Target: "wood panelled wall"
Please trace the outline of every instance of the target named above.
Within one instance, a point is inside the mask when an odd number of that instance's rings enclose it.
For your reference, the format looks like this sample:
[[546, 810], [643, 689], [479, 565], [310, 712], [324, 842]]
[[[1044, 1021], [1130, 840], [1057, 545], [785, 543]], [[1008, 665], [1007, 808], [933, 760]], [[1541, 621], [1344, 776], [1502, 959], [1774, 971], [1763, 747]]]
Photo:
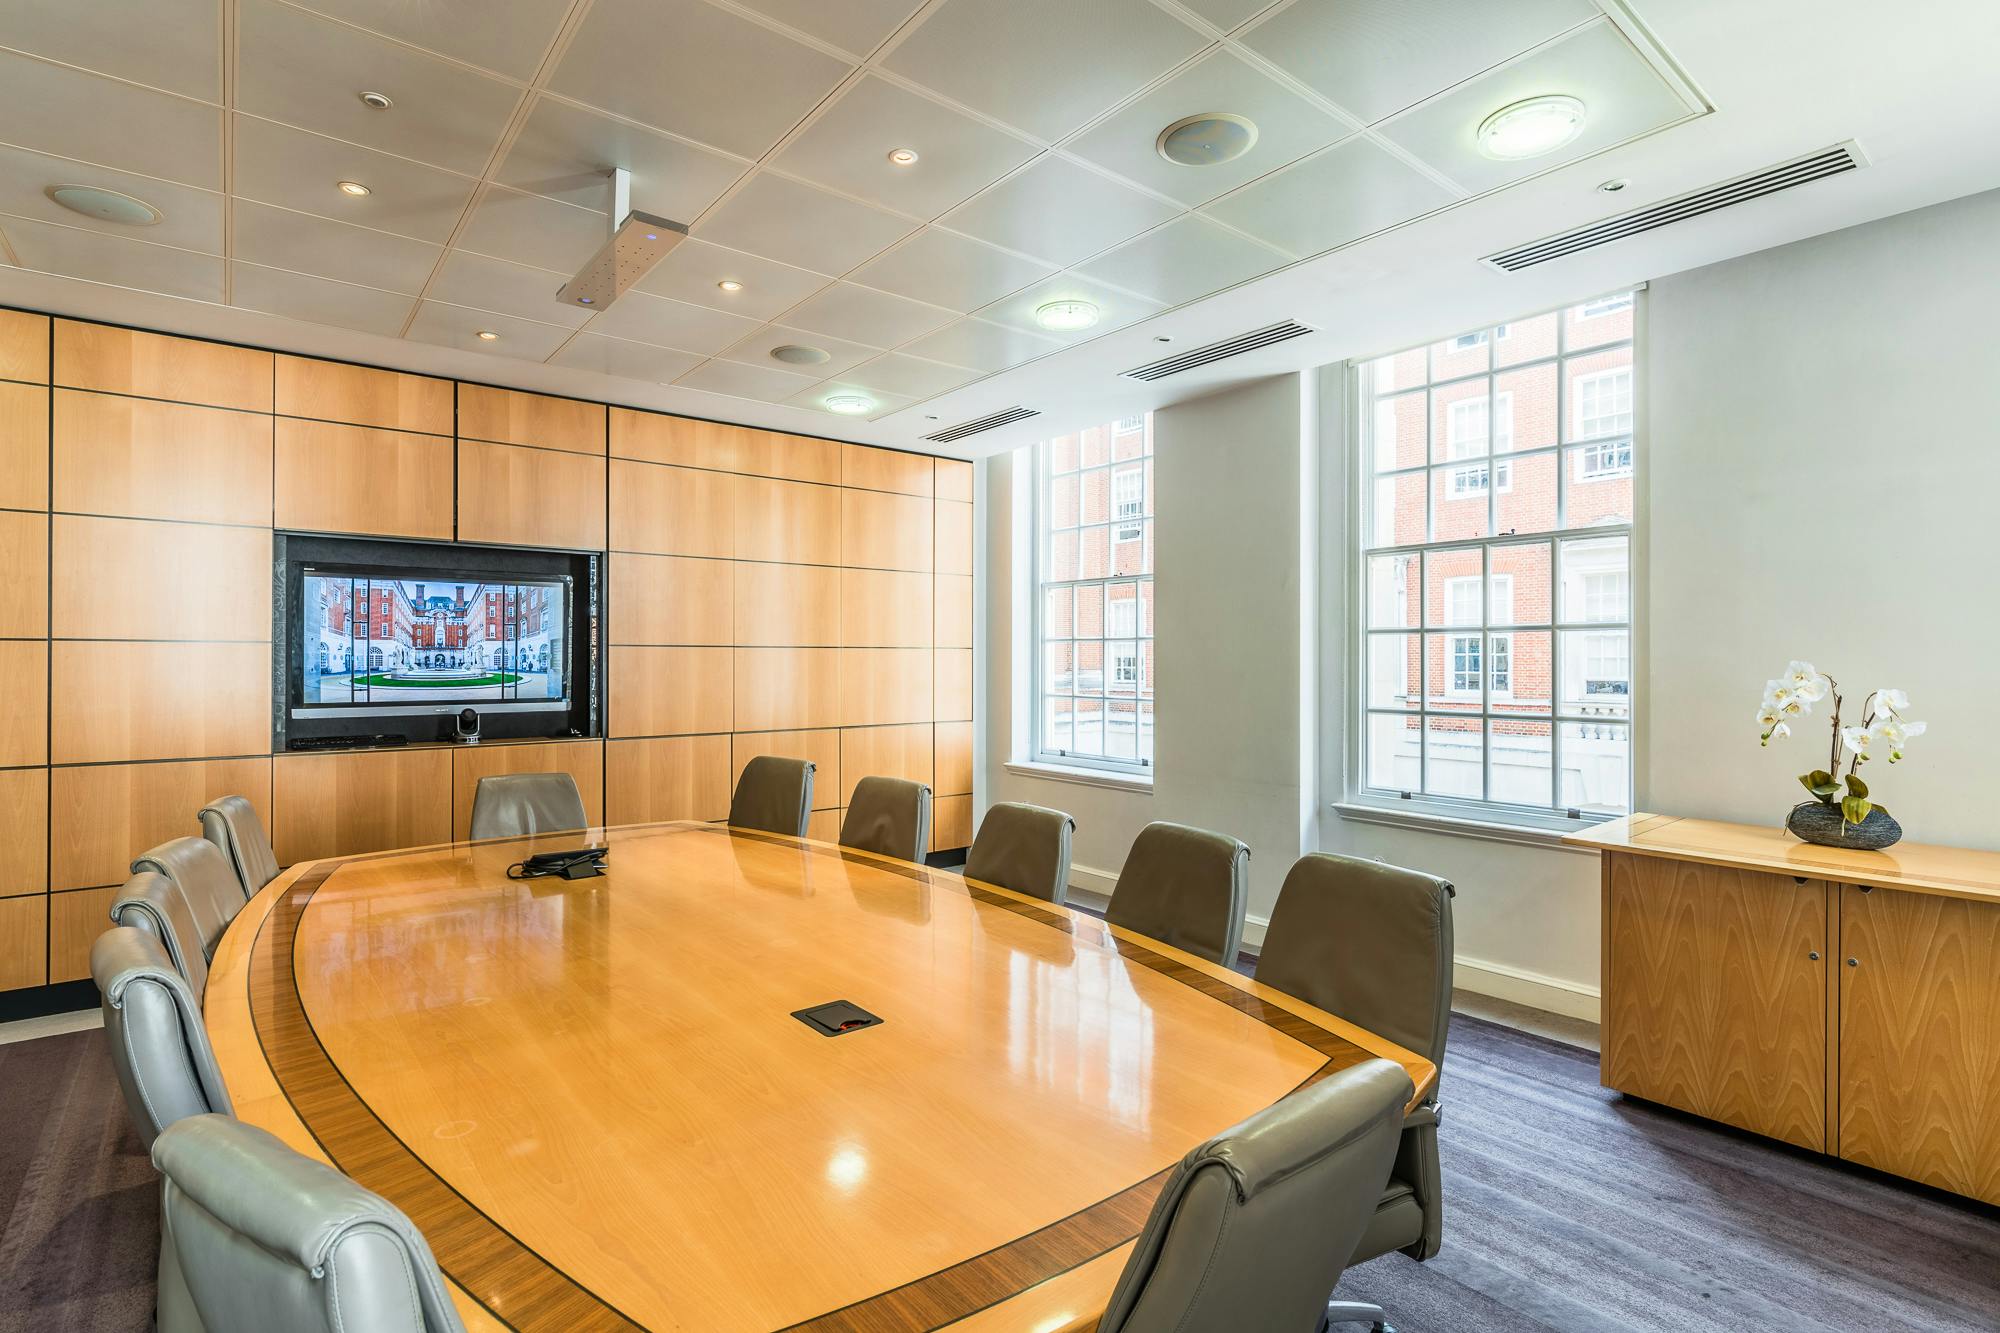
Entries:
[[[757, 753], [797, 754], [818, 763], [812, 835], [832, 839], [853, 783], [872, 772], [919, 778], [936, 792], [933, 848], [957, 848], [971, 839], [973, 468], [965, 463], [0, 309], [0, 991], [86, 977], [88, 949], [135, 852], [195, 829], [194, 811], [212, 795], [240, 791], [260, 809], [282, 862], [464, 837], [477, 779], [501, 772], [566, 770], [576, 777], [593, 820], [723, 819], [737, 772]], [[603, 551], [606, 557], [607, 738], [308, 754], [271, 754], [271, 569], [274, 529]]]

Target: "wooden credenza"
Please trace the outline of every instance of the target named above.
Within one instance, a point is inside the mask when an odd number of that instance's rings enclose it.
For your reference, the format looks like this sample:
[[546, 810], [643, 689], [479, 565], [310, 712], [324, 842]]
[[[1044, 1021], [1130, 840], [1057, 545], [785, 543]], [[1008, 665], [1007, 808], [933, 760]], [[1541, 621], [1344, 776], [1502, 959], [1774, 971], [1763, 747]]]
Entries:
[[2000, 1204], [2000, 853], [1908, 844], [1879, 853], [1807, 846], [1778, 829], [1638, 813], [1565, 839], [1603, 851], [1602, 1083], [1617, 1090], [1991, 1203]]

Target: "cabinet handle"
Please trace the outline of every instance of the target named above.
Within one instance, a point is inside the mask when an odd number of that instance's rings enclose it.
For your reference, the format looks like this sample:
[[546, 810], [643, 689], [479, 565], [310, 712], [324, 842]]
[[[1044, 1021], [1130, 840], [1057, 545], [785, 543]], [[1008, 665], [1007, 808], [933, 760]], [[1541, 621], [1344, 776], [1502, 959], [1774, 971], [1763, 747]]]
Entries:
[[1819, 951], [1814, 950], [1809, 952], [1809, 960], [1815, 961], [1819, 960], [1820, 956]]
[[1851, 968], [1858, 966], [1858, 959], [1854, 957], [1847, 958], [1847, 965]]

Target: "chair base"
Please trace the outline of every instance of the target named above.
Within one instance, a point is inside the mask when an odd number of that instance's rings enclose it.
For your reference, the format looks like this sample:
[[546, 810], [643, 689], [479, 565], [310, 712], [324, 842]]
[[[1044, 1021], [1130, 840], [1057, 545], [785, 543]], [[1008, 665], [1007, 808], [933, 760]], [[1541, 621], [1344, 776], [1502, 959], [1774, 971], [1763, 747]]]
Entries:
[[1321, 1333], [1335, 1325], [1364, 1323], [1370, 1325], [1370, 1333], [1397, 1333], [1387, 1321], [1386, 1311], [1380, 1306], [1364, 1302], [1332, 1300], [1328, 1302], [1325, 1318], [1321, 1325]]

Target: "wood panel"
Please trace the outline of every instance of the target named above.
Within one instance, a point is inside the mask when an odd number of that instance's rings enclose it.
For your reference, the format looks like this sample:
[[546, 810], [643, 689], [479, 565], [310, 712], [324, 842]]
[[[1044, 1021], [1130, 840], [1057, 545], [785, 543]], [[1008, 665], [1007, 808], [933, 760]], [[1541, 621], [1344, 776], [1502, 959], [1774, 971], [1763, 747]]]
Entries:
[[1841, 934], [1838, 1152], [1845, 1159], [2000, 1205], [2000, 905], [1849, 885], [1841, 889]]
[[932, 652], [922, 649], [854, 649], [839, 650], [839, 717], [843, 726], [872, 726], [933, 720], [932, 679]]
[[464, 383], [458, 385], [457, 421], [459, 438], [552, 449], [601, 456], [606, 452], [606, 408], [603, 404]]
[[0, 898], [43, 892], [49, 885], [49, 769], [39, 768], [0, 769]]
[[932, 502], [918, 497], [859, 490], [842, 490], [841, 564], [852, 567], [929, 571], [932, 567]]
[[932, 575], [918, 572], [843, 568], [840, 577], [840, 645], [844, 647], [930, 647], [933, 634], [932, 614], [933, 604]]
[[970, 504], [942, 501], [936, 504], [936, 541], [933, 566], [938, 573], [971, 576], [974, 572], [974, 541], [973, 510]]
[[0, 703], [0, 767], [40, 765], [48, 760], [49, 646], [45, 640], [0, 641]]
[[55, 322], [53, 383], [62, 386], [267, 413], [273, 408], [274, 356], [273, 352], [59, 319]]
[[1819, 1151], [1825, 1149], [1826, 1030], [1824, 1013], [1828, 943], [1824, 883], [1745, 870], [1612, 854], [1605, 857], [1605, 909], [1608, 919], [1602, 1067], [1603, 1082], [1622, 1091]]
[[726, 734], [608, 741], [605, 750], [606, 818], [612, 825], [669, 820], [717, 821], [727, 816], [731, 792], [730, 739]]
[[937, 499], [970, 503], [974, 501], [974, 464], [966, 461], [939, 458], [934, 460], [935, 472], [935, 495]]
[[601, 549], [606, 545], [605, 459], [544, 448], [531, 448], [461, 439], [458, 444], [458, 535], [462, 541], [579, 549]]
[[124, 641], [58, 641], [51, 646], [53, 683], [50, 712], [50, 746], [56, 763], [84, 763], [269, 753], [270, 743], [271, 650], [267, 643], [143, 643]]
[[974, 655], [970, 650], [940, 649], [936, 652], [935, 675], [935, 719], [941, 721], [971, 720], [974, 714], [974, 694], [973, 687]]
[[837, 842], [844, 810], [839, 807], [812, 811], [808, 818], [806, 838], [827, 842]]
[[843, 807], [851, 803], [854, 788], [864, 777], [875, 776], [898, 778], [933, 786], [933, 740], [931, 723], [921, 723], [883, 727], [845, 728], [841, 731], [841, 777], [838, 804]]
[[935, 576], [935, 640], [938, 647], [973, 648], [973, 578], [941, 574]]
[[728, 561], [638, 554], [621, 552], [608, 557], [608, 610], [609, 642], [614, 644], [663, 645], [728, 645], [733, 642], [732, 595], [732, 565]]
[[806, 760], [814, 764], [813, 809], [837, 809], [843, 801], [841, 732], [834, 729], [814, 730], [759, 732], [737, 732], [731, 738], [731, 792], [740, 779], [743, 769], [752, 758], [769, 755]]
[[276, 357], [274, 411], [280, 415], [435, 435], [451, 435], [454, 430], [454, 386], [450, 380], [282, 354]]
[[740, 479], [730, 474], [615, 460], [610, 463], [610, 545], [615, 550], [728, 559], [735, 554], [735, 488]]
[[0, 310], [0, 379], [47, 383], [49, 376], [50, 321], [47, 316], [20, 311]]
[[934, 797], [933, 804], [930, 848], [932, 852], [956, 850], [969, 847], [973, 834], [972, 806], [973, 798], [969, 795]]
[[47, 509], [48, 502], [49, 389], [39, 386], [0, 382], [0, 508]]
[[278, 528], [450, 541], [453, 534], [454, 445], [448, 437], [280, 417], [275, 424], [275, 522]]
[[936, 755], [934, 773], [934, 791], [941, 796], [968, 794], [973, 792], [973, 723], [966, 722], [939, 722], [934, 725]]
[[832, 484], [840, 483], [840, 446], [837, 442], [716, 422], [613, 407], [610, 422], [611, 455], [649, 462]]
[[609, 734], [616, 737], [656, 736], [703, 733], [726, 733], [732, 729], [732, 649], [725, 647], [667, 647], [615, 646], [608, 650], [607, 683]]
[[481, 778], [511, 774], [564, 772], [574, 778], [591, 826], [604, 823], [604, 742], [591, 740], [540, 743], [500, 743], [466, 746], [453, 750], [453, 839], [469, 838], [473, 803]]
[[329, 856], [449, 842], [452, 828], [452, 750], [421, 748], [367, 752], [279, 755], [273, 760], [272, 837], [280, 865]]
[[53, 633], [58, 638], [270, 642], [273, 535], [269, 529], [67, 515], [54, 516]]
[[49, 899], [47, 895], [0, 899], [0, 991], [43, 985], [47, 975], [47, 912]]
[[735, 642], [748, 646], [830, 647], [837, 644], [842, 603], [840, 569], [824, 566], [767, 564], [740, 562], [733, 565], [733, 589]]
[[48, 634], [48, 585], [49, 521], [46, 514], [0, 510], [0, 638], [40, 638]]
[[927, 455], [908, 453], [848, 443], [841, 446], [842, 482], [843, 486], [901, 493], [928, 498], [933, 494], [933, 459]]
[[247, 413], [59, 389], [53, 403], [54, 509], [76, 512], [265, 526], [271, 525], [272, 417]]
[[109, 916], [111, 905], [123, 886], [114, 885], [52, 894], [49, 899], [49, 982], [53, 984], [84, 979], [90, 977], [89, 952], [97, 937], [113, 926]]
[[825, 728], [839, 723], [838, 649], [825, 648], [740, 647], [735, 651], [735, 696], [734, 729], [742, 731], [763, 731]]
[[736, 508], [734, 552], [738, 559], [831, 565], [841, 562], [841, 490], [821, 485], [747, 476], [737, 478], [732, 492]]
[[197, 811], [211, 800], [230, 794], [245, 796], [269, 830], [273, 816], [271, 804], [271, 757], [254, 756], [246, 758], [134, 764], [100, 764], [52, 769], [50, 776], [51, 887], [57, 891], [120, 883], [127, 877], [131, 860], [141, 852], [171, 838], [199, 834]]

